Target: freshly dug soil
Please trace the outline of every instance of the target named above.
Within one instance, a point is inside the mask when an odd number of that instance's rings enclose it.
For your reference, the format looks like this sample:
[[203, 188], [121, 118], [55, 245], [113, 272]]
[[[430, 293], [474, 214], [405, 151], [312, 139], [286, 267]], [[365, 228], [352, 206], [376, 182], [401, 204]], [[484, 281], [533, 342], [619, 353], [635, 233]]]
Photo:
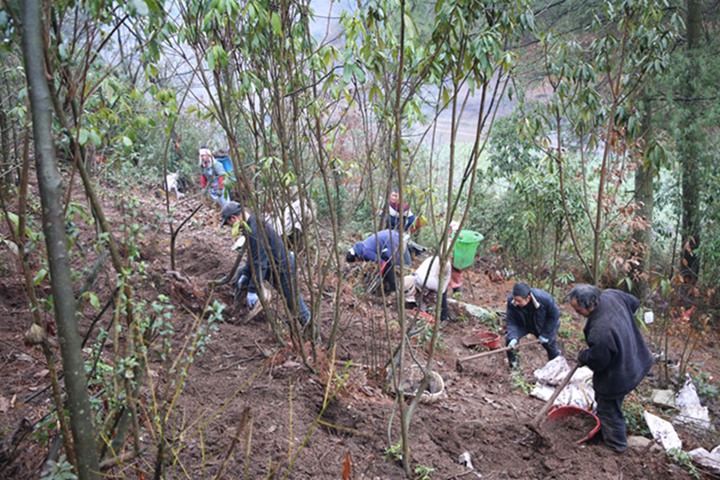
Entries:
[[548, 420], [545, 424], [544, 430], [548, 436], [552, 438], [553, 444], [561, 444], [572, 445], [585, 438], [592, 430], [596, 426], [595, 419], [589, 414], [577, 414], [562, 418]]
[[[387, 452], [401, 439], [397, 402], [384, 388], [386, 371], [383, 366], [395, 343], [387, 342], [387, 333], [399, 318], [391, 306], [354, 294], [357, 275], [348, 267], [346, 284], [330, 277], [322, 291], [312, 284], [312, 293], [323, 303], [317, 318], [323, 339], [329, 339], [336, 306], [342, 319], [337, 334], [337, 351], [319, 345], [315, 363], [309, 350], [279, 345], [269, 326], [270, 313], [283, 322], [280, 294], [274, 296], [265, 313], [247, 322], [243, 298], [233, 304], [233, 285], [209, 286], [229, 272], [236, 258], [229, 229], [218, 230], [218, 209], [202, 208], [182, 230], [177, 240], [176, 265], [170, 272], [169, 231], [157, 218], [157, 200], [138, 187], [140, 224], [151, 226], [140, 249], [147, 266], [147, 279], [136, 286], [149, 306], [160, 294], [174, 298], [172, 344], [181, 346], [193, 332], [199, 315], [210, 301], [219, 300], [227, 305], [203, 352], [192, 363], [166, 432], [174, 455], [164, 478], [290, 478], [294, 480], [337, 480], [348, 467], [354, 480], [404, 480], [408, 476]], [[445, 387], [443, 397], [418, 407], [413, 414], [409, 438], [413, 465], [434, 468], [432, 478], [540, 479], [571, 480], [586, 478], [596, 480], [636, 479], [683, 480], [692, 478], [663, 452], [631, 448], [621, 457], [598, 445], [574, 444], [593, 428], [583, 417], [574, 416], [559, 424], [545, 424], [544, 430], [558, 446], [538, 454], [532, 445], [537, 436], [524, 426], [542, 407], [542, 402], [528, 396], [513, 378], [504, 355], [492, 355], [465, 363], [462, 374], [455, 371], [456, 358], [473, 353], [461, 341], [471, 332], [490, 325], [450, 306], [454, 320], [441, 324], [441, 336], [433, 367], [445, 384], [429, 384], [430, 393]], [[0, 477], [21, 480], [38, 479], [55, 430], [42, 421], [52, 408], [47, 365], [41, 352], [23, 343], [23, 335], [33, 320], [15, 255], [0, 243], [0, 434]], [[502, 313], [515, 279], [499, 279], [488, 274], [502, 269], [501, 256], [483, 257], [465, 271], [461, 301]], [[128, 464], [135, 478], [151, 478], [158, 456], [154, 437], [148, 433], [139, 439], [142, 455]], [[704, 365], [704, 371], [718, 378], [720, 367], [717, 354], [718, 335], [714, 333], [702, 339], [693, 358]], [[543, 366], [548, 359], [541, 345], [531, 345], [519, 352], [522, 377], [532, 382], [533, 370]], [[107, 331], [113, 323], [113, 308], [103, 314], [89, 303], [78, 320], [82, 333], [90, 332], [93, 345], [99, 333], [89, 327], [96, 316]], [[102, 196], [110, 223], [120, 228], [126, 215], [115, 203], [120, 193], [110, 190]], [[113, 271], [99, 275], [93, 291], [104, 305], [116, 291]], [[159, 391], [164, 393], [164, 364], [153, 356], [149, 368]], [[194, 209], [195, 201], [175, 202], [176, 218], [186, 218]], [[574, 359], [582, 344], [569, 338], [563, 340], [563, 354]], [[147, 417], [155, 397], [144, 393], [141, 399], [144, 425], [154, 425]], [[475, 473], [456, 461], [465, 452], [471, 457]], [[80, 236], [87, 246], [94, 240], [95, 231], [85, 227]], [[34, 427], [33, 435], [14, 435], [29, 421]], [[117, 467], [106, 473], [110, 479], [131, 472]], [[6, 222], [0, 222], [0, 238], [10, 238]], [[44, 281], [37, 291], [45, 299], [51, 291]], [[300, 283], [306, 301], [312, 298], [306, 281]], [[653, 371], [642, 386], [654, 386], [657, 373]], [[323, 254], [331, 249], [319, 241], [315, 247]], [[582, 324], [573, 316], [574, 339]], [[76, 260], [88, 254], [75, 249], [71, 252]], [[30, 259], [39, 270], [40, 261], [35, 254]], [[709, 405], [714, 413], [720, 408], [716, 400]], [[86, 263], [77, 261], [76, 269], [81, 272]], [[576, 315], [564, 305], [560, 305], [565, 314]], [[424, 349], [413, 352], [423, 361]], [[338, 363], [350, 365], [339, 372]]]

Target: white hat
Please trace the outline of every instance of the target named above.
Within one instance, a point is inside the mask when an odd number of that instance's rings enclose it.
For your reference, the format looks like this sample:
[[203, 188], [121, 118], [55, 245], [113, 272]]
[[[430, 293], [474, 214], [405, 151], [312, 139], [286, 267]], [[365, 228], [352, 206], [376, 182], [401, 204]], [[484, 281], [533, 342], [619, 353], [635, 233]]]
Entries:
[[202, 158], [205, 154], [206, 155], [212, 158], [214, 156], [213, 155], [210, 149], [206, 148], [200, 148], [199, 151], [198, 160], [199, 158], [199, 164], [202, 165]]

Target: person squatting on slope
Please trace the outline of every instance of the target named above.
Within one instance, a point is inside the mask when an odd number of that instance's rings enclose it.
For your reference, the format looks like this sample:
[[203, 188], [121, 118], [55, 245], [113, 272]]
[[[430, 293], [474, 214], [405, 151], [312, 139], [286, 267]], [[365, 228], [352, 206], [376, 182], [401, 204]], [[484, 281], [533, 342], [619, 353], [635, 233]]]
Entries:
[[507, 297], [506, 316], [506, 345], [514, 348], [507, 351], [508, 360], [511, 367], [516, 367], [518, 363], [515, 348], [520, 339], [529, 334], [535, 335], [540, 341], [547, 353], [548, 360], [552, 360], [561, 354], [557, 344], [557, 335], [559, 328], [559, 310], [557, 304], [552, 296], [543, 290], [532, 288], [522, 282], [517, 282], [513, 287], [511, 295]]
[[240, 227], [247, 240], [249, 261], [240, 267], [237, 285], [238, 291], [247, 286], [247, 305], [252, 310], [256, 306], [259, 300], [258, 293], [263, 293], [263, 281], [267, 280], [283, 297], [288, 310], [293, 315], [297, 316], [301, 326], [305, 327], [310, 323], [311, 315], [298, 288], [294, 254], [287, 251], [280, 235], [266, 221], [260, 221], [252, 214], [243, 209], [238, 202], [228, 201], [221, 210], [222, 225], [233, 225], [237, 222], [245, 221], [250, 230]]
[[583, 330], [588, 348], [580, 350], [577, 361], [581, 366], [585, 365], [593, 371], [593, 383], [598, 416], [601, 423], [601, 431], [605, 445], [617, 453], [623, 453], [627, 448], [626, 425], [622, 410], [622, 406], [625, 396], [637, 387], [651, 368], [653, 363], [651, 354], [645, 343], [634, 317], [640, 303], [636, 297], [618, 290], [607, 289], [602, 292], [594, 285], [578, 284], [569, 292], [566, 299], [577, 313], [588, 319]]
[[221, 162], [213, 157], [212, 151], [202, 146], [199, 150], [200, 184], [201, 188], [206, 189], [211, 199], [219, 204], [222, 208], [229, 200], [224, 184], [224, 177], [226, 172]]
[[444, 275], [443, 284], [440, 286], [440, 271], [441, 263], [439, 257], [435, 256], [431, 256], [424, 260], [418, 268], [410, 275], [404, 276], [405, 302], [411, 304], [417, 304], [416, 295], [419, 289], [421, 296], [423, 290], [435, 291], [440, 297], [440, 315], [441, 321], [446, 321], [450, 319], [447, 302], [447, 291], [450, 281], [451, 261], [447, 260], [444, 270]]
[[395, 272], [395, 265], [402, 265], [403, 258], [408, 264], [408, 255], [404, 252], [399, 252], [400, 240], [400, 234], [395, 230], [386, 229], [372, 234], [362, 241], [356, 243], [353, 247], [349, 249], [346, 255], [346, 260], [349, 264], [358, 260], [377, 262], [382, 269], [383, 275], [384, 291], [389, 293], [396, 291]]

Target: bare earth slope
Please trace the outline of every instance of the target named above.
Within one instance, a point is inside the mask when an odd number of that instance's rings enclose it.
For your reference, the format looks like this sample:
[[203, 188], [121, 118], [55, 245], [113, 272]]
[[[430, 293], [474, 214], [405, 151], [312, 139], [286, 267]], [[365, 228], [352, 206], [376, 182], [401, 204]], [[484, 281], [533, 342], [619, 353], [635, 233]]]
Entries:
[[[383, 390], [384, 362], [388, 358], [383, 301], [358, 294], [353, 270], [346, 269], [338, 347], [333, 353], [319, 349], [317, 363], [306, 347], [309, 369], [296, 349], [278, 346], [263, 314], [246, 323], [242, 304], [231, 308], [233, 288], [224, 285], [212, 292], [213, 298], [228, 303], [225, 319], [212, 334], [205, 351], [191, 367], [184, 392], [179, 398], [166, 436], [178, 453], [167, 464], [167, 478], [216, 478], [247, 478], [342, 479], [343, 462], [349, 457], [353, 478], [404, 479], [404, 472], [387, 449], [399, 440], [397, 401]], [[460, 342], [471, 329], [483, 325], [481, 321], [453, 308], [457, 321], [442, 325], [436, 370], [444, 377], [446, 394], [437, 402], [420, 404], [413, 417], [410, 440], [414, 466], [435, 469], [427, 478], [542, 479], [690, 479], [688, 474], [655, 449], [632, 449], [618, 457], [599, 444], [577, 445], [563, 441], [542, 442], [524, 425], [543, 407], [543, 403], [526, 395], [512, 379], [503, 353], [468, 362], [462, 372], [455, 371], [455, 358], [475, 353]], [[0, 436], [6, 444], [25, 418], [40, 434], [23, 437], [7, 459], [0, 459], [0, 478], [37, 479], [48, 448], [41, 443], [46, 424], [38, 424], [51, 406], [49, 391], [32, 396], [48, 385], [46, 365], [40, 352], [24, 345], [21, 339], [31, 320], [21, 278], [11, 253], [4, 246], [0, 253], [4, 273], [0, 281]], [[158, 220], [159, 200], [147, 192], [140, 199], [137, 221], [149, 227], [141, 244], [141, 256], [148, 266], [148, 279], [139, 287], [148, 301], [164, 293], [179, 302], [172, 320], [178, 345], [193, 332], [193, 308], [202, 308], [210, 291], [208, 281], [223, 277], [234, 263], [229, 229], [217, 230], [217, 210], [205, 205], [178, 237], [177, 275], [169, 275], [169, 241], [166, 226]], [[501, 312], [513, 279], [491, 281], [480, 262], [467, 273], [463, 301]], [[109, 472], [139, 479], [152, 476], [155, 454], [151, 430], [147, 423], [141, 443], [146, 450], [135, 461], [136, 470], [115, 468]], [[321, 334], [327, 340], [332, 313], [330, 305], [338, 282], [332, 277], [322, 290]], [[521, 361], [525, 380], [532, 381], [532, 371], [545, 363], [545, 353], [538, 345], [524, 349]], [[111, 276], [101, 274], [95, 289], [103, 304], [112, 292]], [[105, 195], [108, 214], [120, 226], [122, 214], [111, 195]], [[163, 375], [160, 362], [150, 364], [150, 377], [161, 388]], [[195, 205], [192, 200], [174, 204], [181, 220]], [[564, 342], [568, 360], [574, 359], [579, 344], [576, 339]], [[462, 453], [469, 452], [474, 471], [456, 462]], [[96, 312], [88, 310], [80, 329], [84, 333]], [[394, 304], [388, 307], [391, 336], [396, 316]], [[425, 358], [419, 335], [414, 341], [416, 356]], [[153, 400], [147, 388], [141, 399], [147, 407]], [[334, 374], [342, 378], [327, 389], [327, 380]], [[90, 230], [80, 236], [90, 242]], [[279, 309], [277, 294], [271, 302]], [[311, 298], [304, 283], [305, 300]], [[109, 312], [100, 321], [111, 321]], [[314, 245], [323, 252], [327, 245]]]

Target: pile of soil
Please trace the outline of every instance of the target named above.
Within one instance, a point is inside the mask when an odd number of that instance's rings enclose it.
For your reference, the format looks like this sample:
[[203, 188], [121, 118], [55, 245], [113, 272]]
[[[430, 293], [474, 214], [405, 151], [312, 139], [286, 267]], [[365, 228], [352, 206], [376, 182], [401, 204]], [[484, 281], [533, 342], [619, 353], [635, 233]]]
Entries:
[[596, 420], [590, 413], [585, 414], [576, 414], [554, 419], [547, 420], [544, 425], [544, 430], [547, 436], [552, 438], [554, 444], [560, 443], [563, 446], [568, 446], [576, 444], [587, 437], [596, 425]]

